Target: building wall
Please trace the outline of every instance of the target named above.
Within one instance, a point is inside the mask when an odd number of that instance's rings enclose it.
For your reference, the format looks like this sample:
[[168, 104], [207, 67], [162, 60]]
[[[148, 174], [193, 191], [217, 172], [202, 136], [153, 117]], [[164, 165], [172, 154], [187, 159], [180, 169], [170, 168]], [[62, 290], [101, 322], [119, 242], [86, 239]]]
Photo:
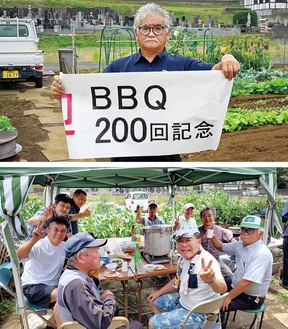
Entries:
[[244, 0], [244, 7], [256, 11], [259, 18], [267, 18], [269, 22], [279, 23], [285, 26], [287, 26], [288, 22], [288, 0]]

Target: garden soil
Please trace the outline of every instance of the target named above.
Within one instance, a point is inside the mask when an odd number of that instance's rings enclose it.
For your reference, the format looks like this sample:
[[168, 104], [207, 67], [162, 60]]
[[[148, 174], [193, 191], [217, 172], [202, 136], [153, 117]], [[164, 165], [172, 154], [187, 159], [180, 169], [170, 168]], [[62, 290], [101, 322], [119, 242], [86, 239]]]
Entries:
[[[59, 102], [50, 96], [50, 85], [53, 77], [47, 75], [44, 79], [44, 86], [40, 89], [36, 89], [33, 83], [24, 83], [0, 85], [0, 114], [5, 115], [13, 120], [13, 125], [17, 128], [18, 136], [16, 142], [22, 146], [22, 151], [17, 155], [4, 161], [19, 161], [38, 162], [69, 161]], [[219, 146], [216, 151], [207, 151], [182, 155], [183, 162], [265, 162], [269, 161], [276, 162], [282, 162], [287, 161], [288, 139], [288, 124], [281, 125], [269, 125], [244, 129], [237, 132], [222, 134]], [[257, 95], [237, 96], [230, 99], [229, 107], [241, 107], [251, 111], [264, 105], [259, 105], [259, 100], [265, 101], [265, 107], [283, 107], [286, 103], [282, 100], [288, 95], [281, 95], [269, 94], [267, 95]], [[98, 162], [109, 161], [109, 159], [87, 159], [84, 161], [94, 161]]]

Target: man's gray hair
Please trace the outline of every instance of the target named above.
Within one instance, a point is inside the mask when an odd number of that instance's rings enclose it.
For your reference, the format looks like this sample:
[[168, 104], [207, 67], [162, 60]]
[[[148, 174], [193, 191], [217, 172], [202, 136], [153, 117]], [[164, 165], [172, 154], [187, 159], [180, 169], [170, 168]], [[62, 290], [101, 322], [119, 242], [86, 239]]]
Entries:
[[200, 217], [201, 219], [204, 211], [208, 211], [211, 210], [214, 215], [215, 219], [216, 217], [216, 209], [211, 207], [204, 207], [200, 212]]
[[133, 26], [135, 31], [139, 26], [141, 18], [142, 19], [146, 17], [147, 16], [159, 15], [159, 14], [163, 16], [164, 20], [164, 23], [170, 30], [172, 25], [172, 20], [168, 12], [165, 10], [160, 6], [154, 3], [148, 3], [137, 10], [134, 20], [134, 24]]
[[88, 252], [87, 248], [84, 248], [82, 249], [75, 254], [70, 257], [67, 262], [67, 264], [71, 264], [72, 265], [76, 263], [77, 261], [77, 254], [80, 253], [86, 256], [88, 255]]

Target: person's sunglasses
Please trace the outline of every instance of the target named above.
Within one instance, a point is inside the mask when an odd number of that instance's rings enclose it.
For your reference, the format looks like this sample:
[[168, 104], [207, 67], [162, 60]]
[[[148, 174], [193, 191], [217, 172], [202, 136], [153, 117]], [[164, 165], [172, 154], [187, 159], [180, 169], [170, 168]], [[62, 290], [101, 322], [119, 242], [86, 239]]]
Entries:
[[241, 234], [248, 233], [250, 235], [252, 235], [254, 233], [255, 229], [249, 228], [241, 228], [240, 231]]

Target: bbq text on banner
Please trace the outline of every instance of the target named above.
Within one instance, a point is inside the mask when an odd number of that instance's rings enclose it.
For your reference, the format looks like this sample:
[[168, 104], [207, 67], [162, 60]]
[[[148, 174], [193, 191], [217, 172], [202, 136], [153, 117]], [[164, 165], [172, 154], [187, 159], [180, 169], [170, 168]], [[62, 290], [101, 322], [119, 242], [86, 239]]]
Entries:
[[68, 148], [70, 159], [99, 158], [112, 157], [181, 154], [217, 149], [220, 139], [232, 87], [232, 81], [227, 80], [221, 71], [187, 71], [183, 72], [159, 72], [88, 74], [60, 74], [66, 92], [61, 98], [61, 103]]

